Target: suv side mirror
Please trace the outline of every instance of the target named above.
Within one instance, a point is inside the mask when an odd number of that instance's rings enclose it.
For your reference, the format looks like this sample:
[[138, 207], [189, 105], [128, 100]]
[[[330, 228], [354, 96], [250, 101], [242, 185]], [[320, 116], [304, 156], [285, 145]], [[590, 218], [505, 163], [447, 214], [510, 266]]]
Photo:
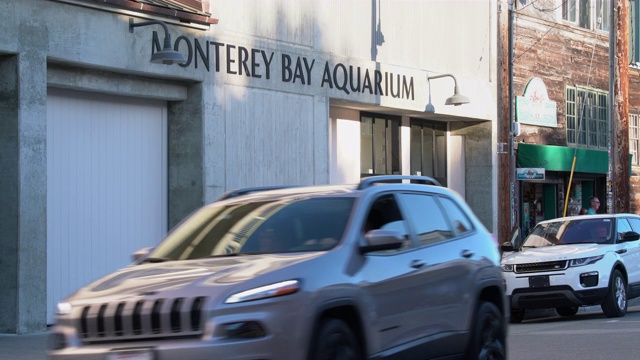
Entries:
[[632, 231], [628, 231], [623, 234], [622, 240], [623, 242], [630, 241], [635, 241], [640, 239], [640, 234], [636, 232]]
[[152, 248], [153, 247], [145, 247], [134, 252], [132, 255], [133, 262], [137, 263], [137, 262], [148, 254]]
[[511, 252], [518, 251], [520, 248], [522, 241], [520, 234], [520, 229], [518, 226], [514, 226], [511, 231], [511, 236], [510, 241], [502, 243], [500, 247], [501, 252]]
[[[522, 243], [522, 238], [520, 233], [520, 229], [518, 226], [514, 226], [511, 231], [511, 239], [510, 243], [514, 249], [519, 249]], [[513, 251], [515, 250], [510, 250]]]
[[386, 250], [391, 250], [400, 248], [405, 240], [401, 233], [395, 230], [380, 229], [368, 231], [365, 235], [366, 245], [360, 247], [360, 253], [364, 254], [368, 252]]
[[512, 252], [516, 250], [510, 242], [505, 242], [500, 246], [500, 250], [503, 252]]

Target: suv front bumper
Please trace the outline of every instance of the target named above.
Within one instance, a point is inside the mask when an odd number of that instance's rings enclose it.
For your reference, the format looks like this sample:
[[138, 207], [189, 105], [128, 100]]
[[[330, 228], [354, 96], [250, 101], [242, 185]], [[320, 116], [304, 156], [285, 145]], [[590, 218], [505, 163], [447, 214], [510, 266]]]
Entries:
[[511, 307], [515, 309], [534, 309], [551, 308], [569, 306], [597, 305], [603, 302], [608, 292], [608, 287], [576, 291], [569, 286], [565, 285], [559, 286], [551, 286], [543, 288], [523, 288], [515, 289], [510, 296]]
[[[87, 360], [124, 359], [144, 359], [155, 360], [159, 359], [168, 360], [173, 359], [177, 360], [194, 359], [289, 359], [302, 358], [304, 354], [292, 354], [290, 347], [284, 346], [272, 337], [245, 341], [232, 341], [213, 338], [205, 339], [173, 339], [124, 343], [89, 344], [76, 347], [69, 347], [59, 350], [49, 350], [48, 359]], [[56, 334], [52, 332], [50, 341], [55, 341]]]

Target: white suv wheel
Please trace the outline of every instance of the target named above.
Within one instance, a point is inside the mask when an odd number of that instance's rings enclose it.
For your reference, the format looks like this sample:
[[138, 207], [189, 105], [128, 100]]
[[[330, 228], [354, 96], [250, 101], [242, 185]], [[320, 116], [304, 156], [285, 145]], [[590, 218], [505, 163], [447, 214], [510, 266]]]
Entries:
[[614, 270], [611, 278], [609, 292], [605, 301], [601, 306], [604, 313], [607, 317], [621, 317], [625, 315], [627, 310], [626, 284], [619, 270]]

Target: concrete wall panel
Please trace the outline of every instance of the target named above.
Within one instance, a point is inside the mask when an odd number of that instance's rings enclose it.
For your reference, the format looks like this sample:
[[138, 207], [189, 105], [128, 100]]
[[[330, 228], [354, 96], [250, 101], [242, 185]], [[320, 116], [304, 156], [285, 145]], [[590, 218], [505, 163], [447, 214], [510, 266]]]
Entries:
[[226, 189], [264, 185], [305, 185], [314, 183], [314, 121], [323, 121], [326, 125], [327, 119], [317, 120], [313, 118], [314, 110], [314, 97], [302, 95], [228, 86], [225, 104], [226, 164]]

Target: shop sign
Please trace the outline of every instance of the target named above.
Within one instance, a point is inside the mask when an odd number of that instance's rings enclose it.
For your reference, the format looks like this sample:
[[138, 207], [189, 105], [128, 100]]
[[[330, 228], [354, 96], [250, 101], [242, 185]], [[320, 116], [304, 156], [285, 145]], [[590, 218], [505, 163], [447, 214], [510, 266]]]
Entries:
[[[185, 36], [178, 36], [175, 41], [172, 49], [182, 52], [186, 52], [186, 62], [178, 65], [182, 67], [195, 67], [204, 66], [207, 72], [225, 73], [229, 75], [269, 80], [278, 80], [284, 83], [297, 84], [333, 89], [343, 92], [347, 95], [355, 93], [374, 95], [406, 100], [415, 100], [414, 80], [413, 76], [326, 60], [263, 49], [200, 39], [191, 39]], [[158, 33], [154, 30], [152, 41], [152, 54], [162, 49]]]
[[548, 96], [546, 86], [540, 78], [532, 78], [527, 85], [523, 96], [516, 96], [516, 118], [519, 123], [550, 127], [557, 127], [557, 115], [556, 102], [550, 100]]
[[544, 180], [545, 178], [545, 168], [517, 168], [516, 171], [517, 177], [516, 175], [517, 180]]

